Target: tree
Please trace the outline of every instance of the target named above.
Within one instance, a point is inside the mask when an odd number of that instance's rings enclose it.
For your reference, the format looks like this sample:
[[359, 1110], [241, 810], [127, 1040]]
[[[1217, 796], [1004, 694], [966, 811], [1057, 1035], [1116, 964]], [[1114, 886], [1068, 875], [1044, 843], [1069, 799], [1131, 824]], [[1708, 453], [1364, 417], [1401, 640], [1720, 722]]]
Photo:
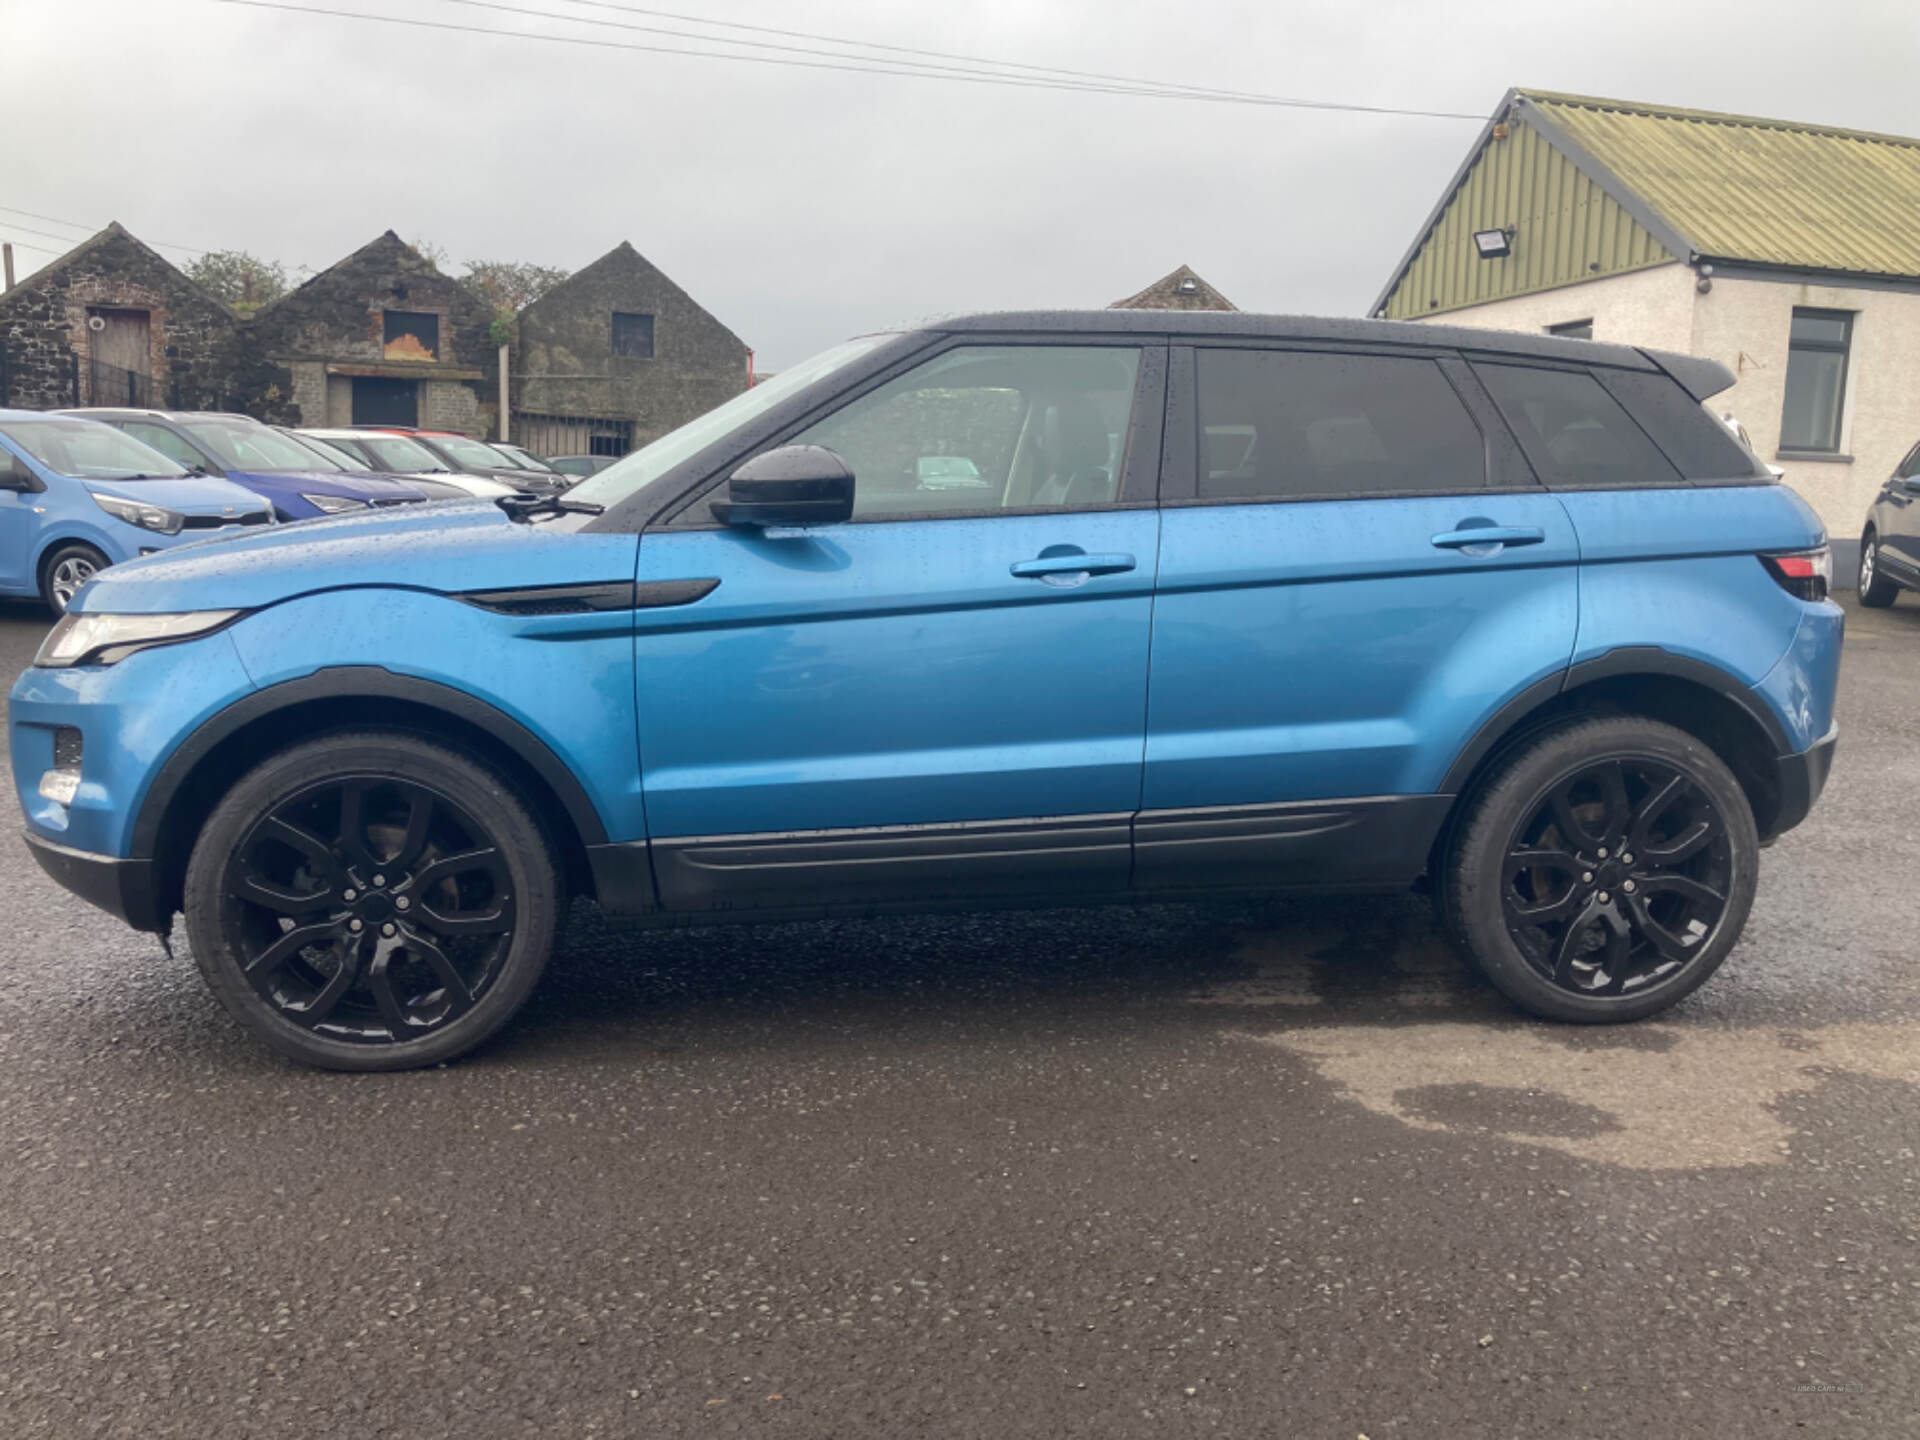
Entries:
[[245, 251], [208, 251], [185, 264], [184, 272], [190, 279], [228, 305], [245, 313], [285, 295], [289, 287], [286, 269], [281, 263], [264, 260]]
[[469, 261], [463, 281], [486, 298], [496, 312], [511, 315], [536, 300], [568, 277], [569, 272], [563, 269], [524, 262], [500, 261]]

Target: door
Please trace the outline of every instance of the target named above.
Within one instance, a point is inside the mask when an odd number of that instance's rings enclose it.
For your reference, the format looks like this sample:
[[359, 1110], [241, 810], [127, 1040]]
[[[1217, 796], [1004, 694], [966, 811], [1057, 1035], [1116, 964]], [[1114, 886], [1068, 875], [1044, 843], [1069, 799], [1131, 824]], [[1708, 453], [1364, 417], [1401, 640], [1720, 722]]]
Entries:
[[410, 379], [358, 376], [352, 378], [351, 423], [355, 425], [380, 425], [412, 428], [418, 425], [418, 382]]
[[1577, 619], [1577, 550], [1574, 529], [1558, 499], [1540, 489], [1467, 368], [1445, 355], [1228, 347], [1175, 352], [1173, 393], [1197, 398], [1170, 415], [1142, 813], [1136, 825], [1136, 889], [1170, 890], [1269, 885], [1396, 886], [1417, 876], [1446, 810], [1447, 773], [1475, 733], [1519, 689], [1555, 678], [1568, 665]]
[[1885, 516], [1887, 533], [1880, 537], [1882, 558], [1894, 561], [1894, 576], [1908, 584], [1920, 579], [1920, 445], [1916, 445], [1903, 459], [1886, 491], [1887, 504], [1881, 513]]
[[708, 591], [696, 603], [639, 610], [638, 711], [645, 805], [661, 902], [667, 909], [802, 908], [981, 896], [1123, 891], [1128, 881], [1130, 816], [1139, 803], [1157, 517], [1152, 500], [1163, 405], [1164, 350], [1126, 346], [964, 344], [944, 350], [785, 439], [835, 449], [857, 476], [852, 522], [784, 532], [714, 525], [705, 499], [641, 541], [641, 597]]
[[150, 406], [153, 402], [150, 369], [150, 316], [147, 310], [90, 307], [88, 314], [89, 344], [90, 404], [98, 406]]

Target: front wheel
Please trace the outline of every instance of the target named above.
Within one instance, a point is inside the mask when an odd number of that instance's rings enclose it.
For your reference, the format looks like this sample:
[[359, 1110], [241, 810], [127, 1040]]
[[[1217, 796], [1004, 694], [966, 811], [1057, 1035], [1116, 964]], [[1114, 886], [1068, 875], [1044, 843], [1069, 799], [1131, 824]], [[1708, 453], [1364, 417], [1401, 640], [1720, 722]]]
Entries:
[[185, 914], [195, 959], [210, 987], [233, 1016], [274, 1050], [304, 1063], [341, 1070], [395, 1070], [444, 1062], [478, 1045], [512, 1017], [538, 980], [554, 941], [561, 903], [557, 869], [545, 834], [520, 798], [493, 773], [459, 752], [404, 734], [362, 733], [325, 736], [272, 756], [240, 780], [210, 816], [194, 849], [185, 884]]
[[1758, 836], [1748, 800], [1725, 764], [1693, 735], [1651, 720], [1625, 717], [1581, 721], [1547, 733], [1517, 751], [1476, 794], [1445, 869], [1449, 936], [1511, 1001], [1536, 1015], [1561, 1021], [1604, 1023], [1639, 1019], [1664, 1011], [1705, 982], [1736, 942], [1752, 905], [1758, 877]]
[[1868, 608], [1885, 608], [1891, 606], [1899, 594], [1900, 586], [1885, 575], [1880, 563], [1878, 538], [1876, 532], [1868, 531], [1862, 538], [1860, 565], [1857, 586], [1860, 603]]
[[61, 545], [48, 555], [42, 566], [42, 598], [56, 616], [64, 614], [75, 595], [96, 574], [112, 563], [97, 549], [84, 543], [72, 542]]

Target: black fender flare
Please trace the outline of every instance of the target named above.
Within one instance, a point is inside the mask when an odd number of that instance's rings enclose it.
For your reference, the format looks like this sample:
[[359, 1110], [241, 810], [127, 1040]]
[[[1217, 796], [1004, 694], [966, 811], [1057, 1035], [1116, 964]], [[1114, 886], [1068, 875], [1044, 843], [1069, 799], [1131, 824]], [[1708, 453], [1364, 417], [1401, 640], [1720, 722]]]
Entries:
[[1730, 701], [1755, 724], [1767, 738], [1777, 758], [1792, 754], [1792, 746], [1781, 723], [1745, 683], [1715, 665], [1654, 646], [1623, 646], [1571, 666], [1558, 674], [1542, 678], [1510, 698], [1477, 732], [1456, 757], [1442, 782], [1440, 793], [1459, 794], [1478, 767], [1530, 713], [1554, 697], [1599, 680], [1624, 675], [1663, 675], [1694, 682]]
[[407, 701], [448, 713], [495, 738], [527, 763], [560, 800], [583, 844], [590, 846], [607, 843], [605, 827], [585, 788], [552, 750], [523, 725], [489, 703], [454, 687], [372, 666], [339, 666], [326, 668], [252, 692], [207, 719], [163, 762], [144, 798], [134, 824], [128, 853], [151, 860], [166, 812], [190, 775], [216, 746], [245, 727], [279, 711], [316, 700], [387, 699]]

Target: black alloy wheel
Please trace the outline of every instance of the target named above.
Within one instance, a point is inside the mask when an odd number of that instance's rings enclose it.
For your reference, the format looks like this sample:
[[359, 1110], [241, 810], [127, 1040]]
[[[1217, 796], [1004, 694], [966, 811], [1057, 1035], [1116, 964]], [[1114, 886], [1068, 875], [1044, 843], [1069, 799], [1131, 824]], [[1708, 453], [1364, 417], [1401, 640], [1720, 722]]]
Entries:
[[1508, 933], [1533, 967], [1556, 986], [1577, 995], [1622, 996], [1664, 980], [1700, 956], [1727, 914], [1731, 883], [1730, 842], [1726, 823], [1705, 791], [1674, 765], [1647, 756], [1597, 761], [1558, 781], [1516, 831], [1503, 864], [1502, 900]]
[[351, 1042], [386, 1044], [420, 1037], [470, 1011], [496, 977], [515, 926], [515, 899], [499, 846], [483, 828], [448, 797], [398, 776], [361, 774], [321, 782], [288, 798], [254, 823], [229, 862], [226, 875], [227, 923], [238, 942], [248, 983], [287, 1021], [322, 1035]]
[[186, 882], [189, 930], [202, 971], [229, 1011], [284, 1054], [312, 1063], [346, 1069], [391, 1069], [442, 1061], [480, 1042], [516, 1010], [544, 966], [557, 923], [558, 887], [547, 840], [516, 795], [468, 757], [409, 735], [326, 736], [270, 759], [235, 786], [203, 830]]
[[1641, 1018], [1666, 1009], [1705, 982], [1736, 944], [1757, 887], [1759, 842], [1749, 801], [1724, 761], [1697, 737], [1661, 722], [1625, 716], [1572, 721], [1521, 744], [1475, 789], [1441, 869], [1442, 917], [1450, 938], [1515, 1004], [1545, 1018], [1604, 1024]]

